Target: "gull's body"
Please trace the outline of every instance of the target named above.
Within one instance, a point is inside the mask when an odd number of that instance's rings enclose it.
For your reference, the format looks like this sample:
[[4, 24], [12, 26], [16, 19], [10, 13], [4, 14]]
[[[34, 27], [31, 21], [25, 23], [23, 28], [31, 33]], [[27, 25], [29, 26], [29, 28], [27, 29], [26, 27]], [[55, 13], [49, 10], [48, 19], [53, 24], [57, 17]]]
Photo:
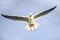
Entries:
[[10, 16], [2, 14], [1, 15], [6, 18], [14, 20], [23, 21], [28, 22], [27, 28], [26, 26], [25, 28], [31, 31], [35, 30], [39, 27], [36, 26], [39, 25], [35, 22], [35, 18], [36, 19], [46, 14], [47, 14], [56, 8], [56, 6], [54, 6], [54, 7], [49, 9], [37, 14], [38, 15], [33, 16], [31, 12], [30, 15], [27, 17], [22, 17], [14, 16]]

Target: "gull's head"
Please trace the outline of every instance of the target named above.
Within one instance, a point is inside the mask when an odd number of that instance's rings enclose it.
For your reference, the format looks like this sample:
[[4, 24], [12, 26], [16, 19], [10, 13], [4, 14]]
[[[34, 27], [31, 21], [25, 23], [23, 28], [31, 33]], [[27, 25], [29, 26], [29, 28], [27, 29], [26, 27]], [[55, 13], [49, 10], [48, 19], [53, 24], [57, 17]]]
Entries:
[[29, 13], [30, 18], [32, 15], [32, 13]]

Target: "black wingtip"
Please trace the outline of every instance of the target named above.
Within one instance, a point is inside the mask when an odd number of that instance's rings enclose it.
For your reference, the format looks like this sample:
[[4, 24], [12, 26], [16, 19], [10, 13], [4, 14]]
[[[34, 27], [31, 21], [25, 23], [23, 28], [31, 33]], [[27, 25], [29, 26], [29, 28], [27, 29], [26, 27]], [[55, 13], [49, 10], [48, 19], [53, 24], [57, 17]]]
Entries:
[[57, 6], [57, 5], [53, 7], [52, 10], [56, 8]]
[[7, 18], [7, 15], [1, 14], [2, 17], [3, 15], [3, 17]]
[[58, 6], [57, 5], [53, 7], [55, 8], [54, 9]]
[[57, 5], [53, 7], [48, 10], [49, 11], [50, 11], [54, 10], [57, 6]]
[[4, 16], [2, 13], [1, 16]]
[[4, 14], [0, 14], [3, 16], [4, 18]]

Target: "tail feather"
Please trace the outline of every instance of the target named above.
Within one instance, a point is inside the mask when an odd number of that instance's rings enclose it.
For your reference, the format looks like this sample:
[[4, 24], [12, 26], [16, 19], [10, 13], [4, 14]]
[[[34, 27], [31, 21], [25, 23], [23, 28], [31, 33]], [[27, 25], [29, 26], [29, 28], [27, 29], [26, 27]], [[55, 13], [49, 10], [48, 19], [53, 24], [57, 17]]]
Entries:
[[30, 31], [34, 31], [38, 29], [39, 24], [37, 23], [35, 23], [35, 26], [31, 27], [30, 28], [28, 24], [25, 28], [25, 29]]

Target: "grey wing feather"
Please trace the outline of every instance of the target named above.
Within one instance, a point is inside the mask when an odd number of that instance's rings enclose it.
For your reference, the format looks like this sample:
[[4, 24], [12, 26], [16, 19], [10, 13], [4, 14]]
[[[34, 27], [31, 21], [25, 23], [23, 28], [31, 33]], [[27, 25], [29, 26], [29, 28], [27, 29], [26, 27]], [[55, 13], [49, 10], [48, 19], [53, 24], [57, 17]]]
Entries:
[[46, 14], [47, 14], [56, 8], [56, 6], [54, 6], [54, 7], [44, 11], [34, 16], [34, 20], [35, 19]]
[[22, 17], [14, 16], [10, 16], [2, 14], [1, 14], [3, 17], [14, 20], [24, 21], [28, 21], [28, 18], [26, 17]]

